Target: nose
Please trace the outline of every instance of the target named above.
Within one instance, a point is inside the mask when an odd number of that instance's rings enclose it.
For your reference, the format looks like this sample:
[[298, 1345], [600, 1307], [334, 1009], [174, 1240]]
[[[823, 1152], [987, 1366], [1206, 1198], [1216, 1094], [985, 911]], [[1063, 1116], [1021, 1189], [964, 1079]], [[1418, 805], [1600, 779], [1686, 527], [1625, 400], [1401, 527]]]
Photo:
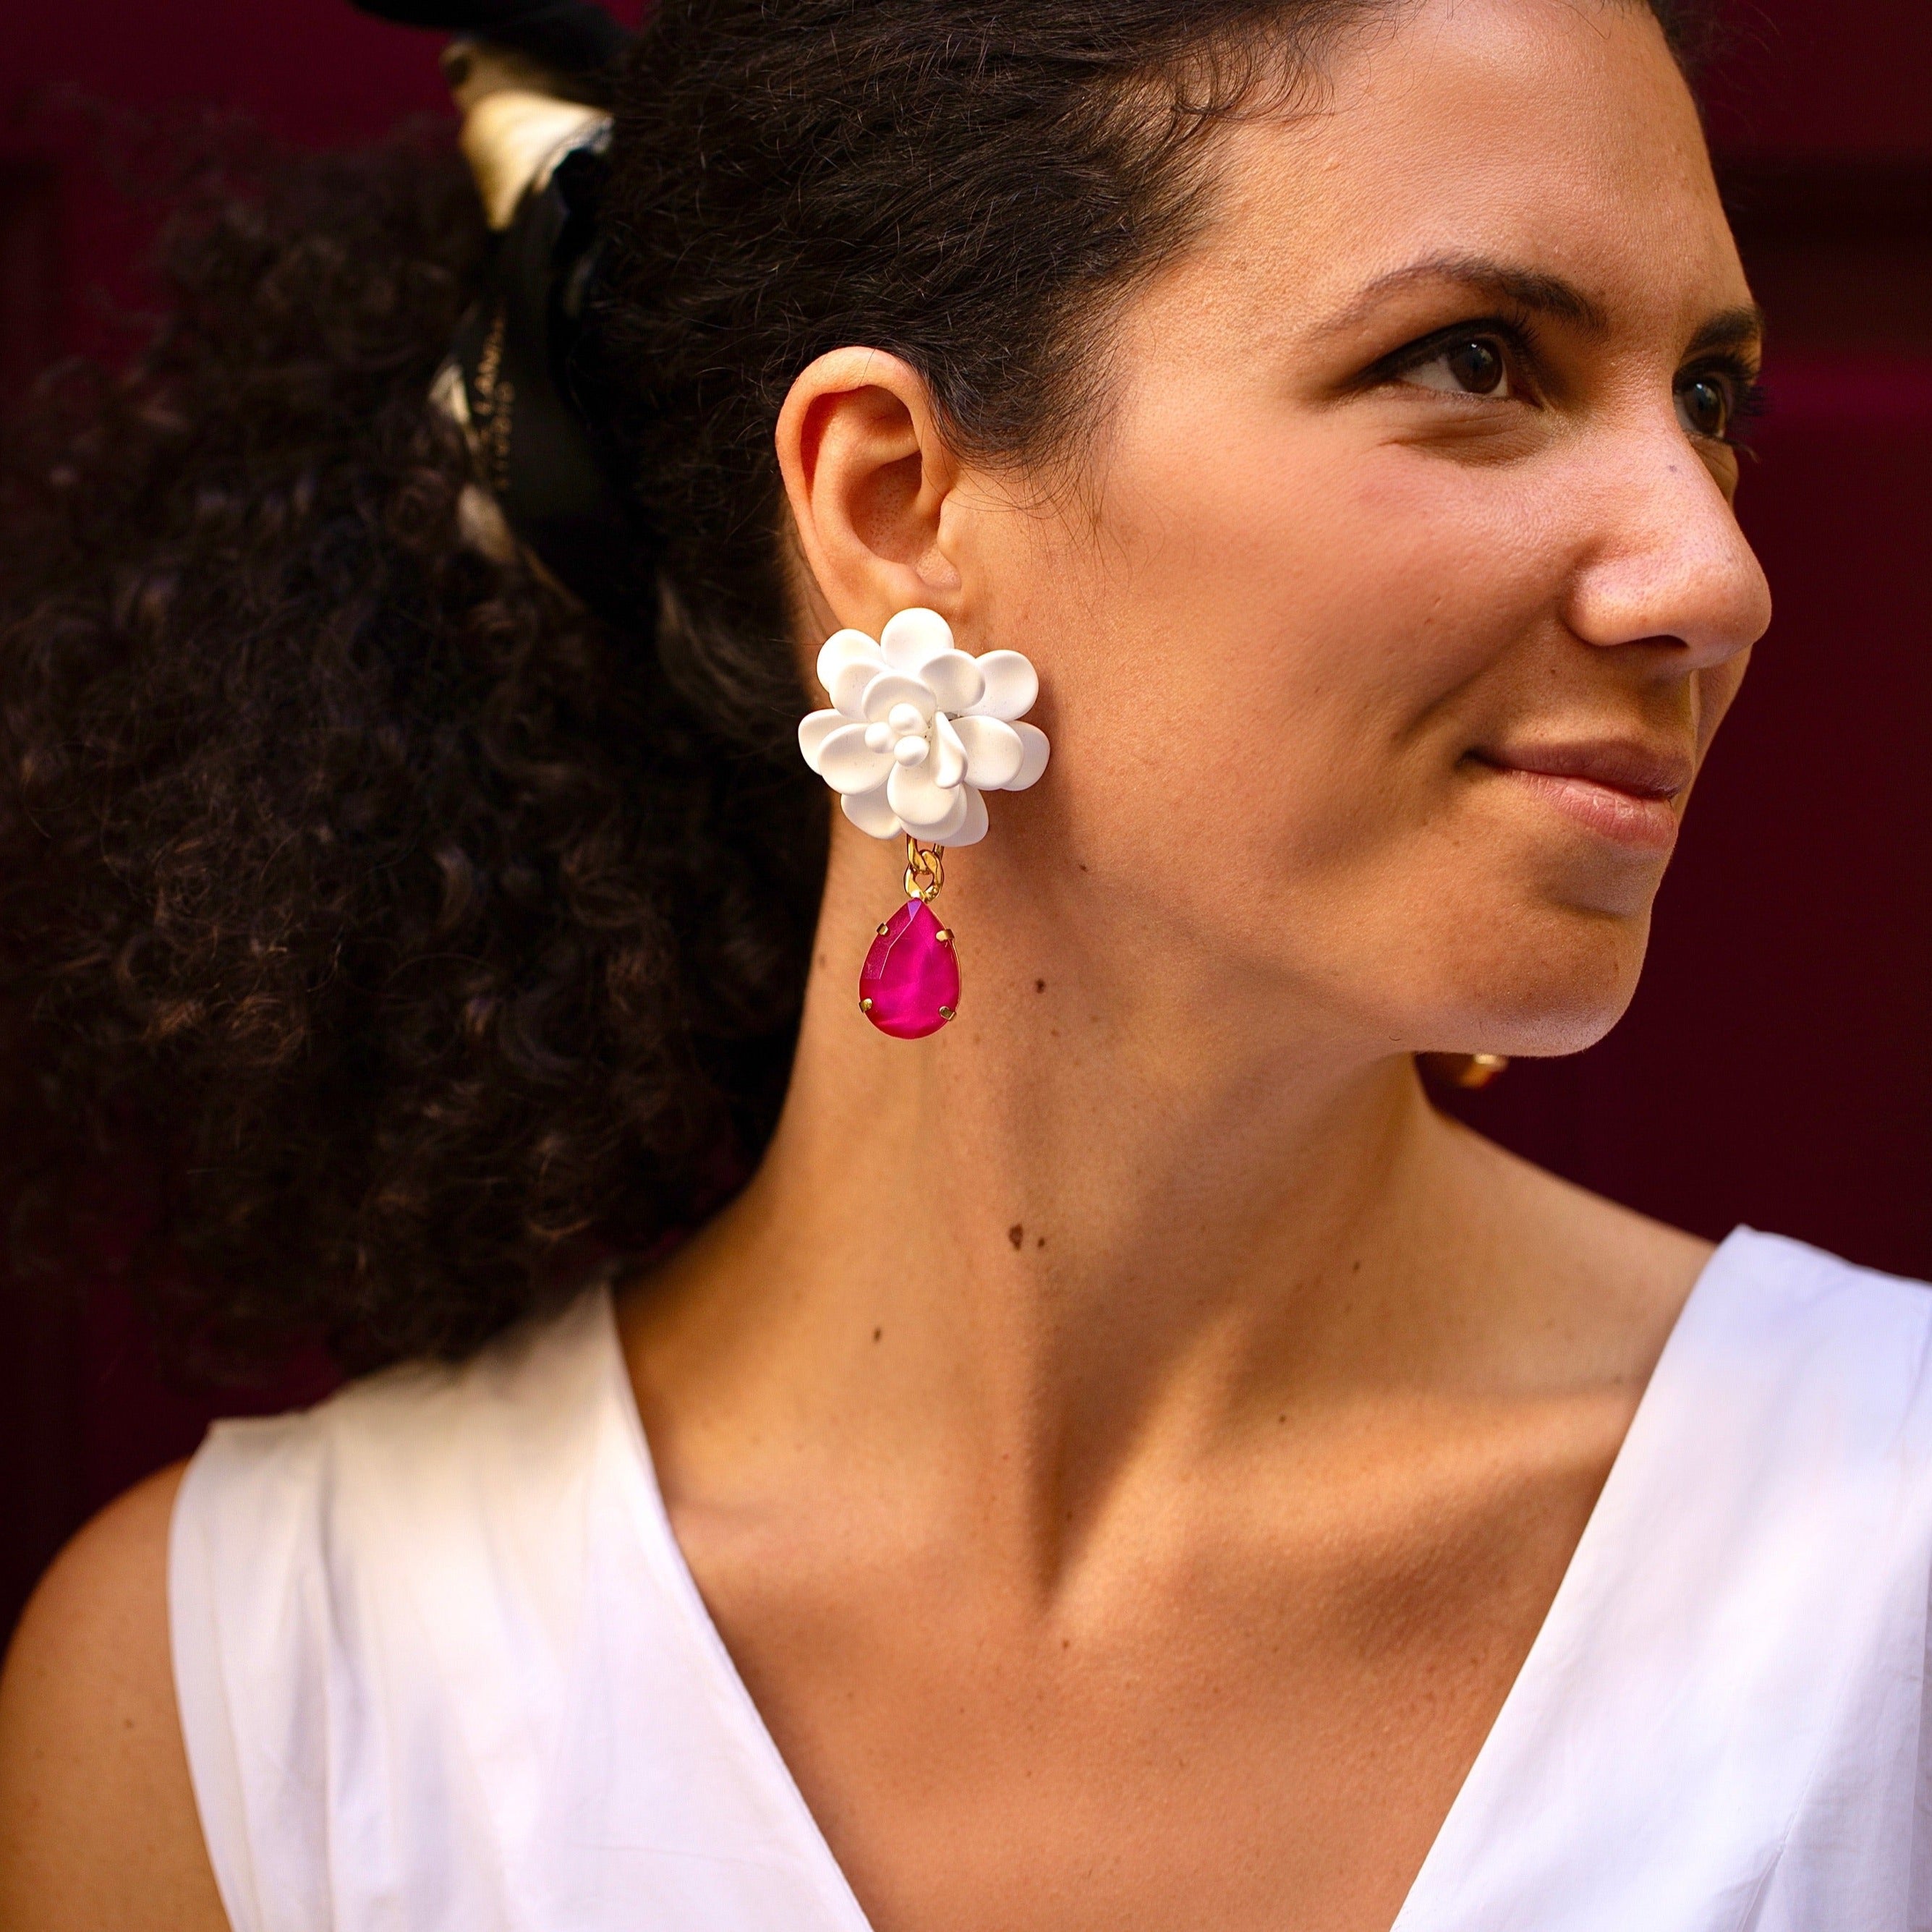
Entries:
[[1570, 500], [1589, 519], [1580, 562], [1570, 584], [1564, 615], [1570, 628], [1586, 642], [1606, 647], [1645, 642], [1675, 645], [1670, 662], [1681, 673], [1715, 668], [1750, 647], [1767, 629], [1772, 614], [1769, 586], [1723, 488], [1673, 424], [1649, 428], [1641, 436], [1610, 439], [1594, 454], [1594, 473]]

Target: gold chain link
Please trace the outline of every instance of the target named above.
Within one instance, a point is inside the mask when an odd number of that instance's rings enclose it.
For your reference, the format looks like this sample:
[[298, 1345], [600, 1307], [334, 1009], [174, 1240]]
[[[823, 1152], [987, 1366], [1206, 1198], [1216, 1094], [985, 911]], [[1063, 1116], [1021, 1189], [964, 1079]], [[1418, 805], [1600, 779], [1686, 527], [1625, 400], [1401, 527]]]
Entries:
[[907, 865], [904, 877], [904, 888], [908, 898], [918, 899], [929, 904], [944, 884], [944, 848], [922, 844], [914, 836], [907, 836]]

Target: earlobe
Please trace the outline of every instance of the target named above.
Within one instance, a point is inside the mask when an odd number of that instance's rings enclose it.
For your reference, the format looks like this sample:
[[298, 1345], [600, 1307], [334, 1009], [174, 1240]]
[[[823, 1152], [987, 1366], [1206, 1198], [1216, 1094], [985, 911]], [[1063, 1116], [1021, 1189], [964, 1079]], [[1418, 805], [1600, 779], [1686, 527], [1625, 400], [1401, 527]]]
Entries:
[[957, 475], [922, 378], [902, 359], [878, 350], [851, 346], [820, 356], [796, 379], [780, 416], [775, 439], [801, 560], [827, 610], [836, 621], [876, 628], [886, 613], [943, 602], [958, 586], [958, 576], [943, 543], [944, 509]]

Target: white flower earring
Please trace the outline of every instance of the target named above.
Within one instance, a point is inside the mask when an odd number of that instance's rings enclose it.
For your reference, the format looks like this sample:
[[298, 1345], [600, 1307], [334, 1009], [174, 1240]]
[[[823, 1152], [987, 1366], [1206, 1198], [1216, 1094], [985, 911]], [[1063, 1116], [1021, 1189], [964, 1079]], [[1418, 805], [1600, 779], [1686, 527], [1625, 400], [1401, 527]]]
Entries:
[[832, 698], [832, 708], [812, 712], [800, 724], [799, 744], [807, 764], [841, 795], [844, 814], [862, 830], [882, 840], [905, 836], [907, 904], [879, 927], [860, 976], [860, 1008], [880, 1030], [899, 1039], [923, 1037], [956, 1016], [961, 980], [953, 937], [930, 909], [943, 882], [944, 849], [976, 843], [989, 826], [983, 792], [1027, 789], [1042, 774], [1050, 752], [1045, 733], [1021, 721], [1037, 698], [1038, 676], [1023, 654], [1002, 649], [975, 657], [956, 649], [950, 625], [934, 610], [914, 608], [895, 614], [876, 640], [857, 629], [840, 629], [824, 642], [817, 662], [817, 676]]

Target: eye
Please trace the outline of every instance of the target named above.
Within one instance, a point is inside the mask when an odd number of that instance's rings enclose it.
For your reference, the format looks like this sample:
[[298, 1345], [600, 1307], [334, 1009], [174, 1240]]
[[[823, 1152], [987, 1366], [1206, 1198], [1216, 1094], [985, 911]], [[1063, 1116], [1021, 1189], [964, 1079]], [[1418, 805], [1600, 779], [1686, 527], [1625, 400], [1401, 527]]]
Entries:
[[1503, 398], [1512, 395], [1506, 350], [1496, 338], [1473, 336], [1442, 343], [1424, 358], [1401, 370], [1402, 380], [1439, 392]]
[[1681, 378], [1675, 392], [1678, 422], [1691, 436], [1708, 440], [1723, 440], [1730, 428], [1736, 411], [1736, 397], [1730, 382], [1721, 374], [1707, 371]]

